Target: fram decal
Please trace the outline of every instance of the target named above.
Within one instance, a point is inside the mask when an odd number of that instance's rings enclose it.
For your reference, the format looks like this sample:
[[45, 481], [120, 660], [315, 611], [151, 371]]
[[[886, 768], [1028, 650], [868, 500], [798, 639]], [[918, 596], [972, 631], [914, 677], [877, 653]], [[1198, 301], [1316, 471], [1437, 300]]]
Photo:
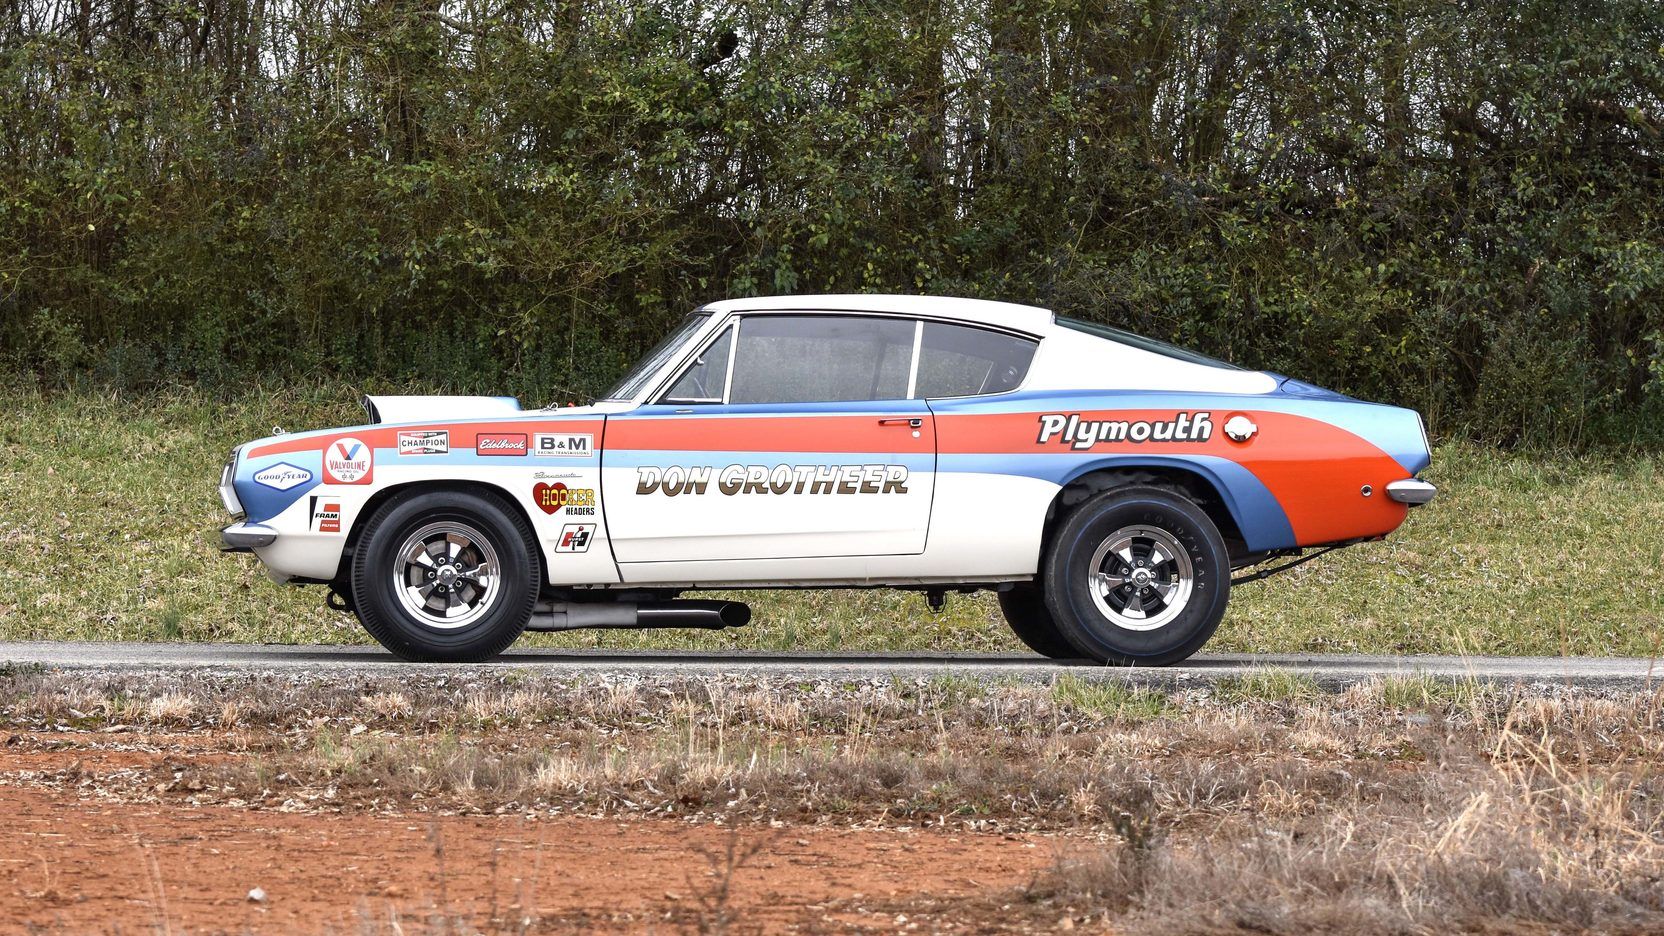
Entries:
[[313, 476], [309, 470], [287, 463], [279, 463], [256, 472], [251, 478], [258, 484], [280, 491], [286, 491], [312, 480]]
[[528, 448], [527, 435], [523, 433], [476, 434], [475, 447], [478, 456], [526, 456]]
[[1206, 442], [1211, 436], [1213, 426], [1210, 412], [1179, 412], [1172, 420], [1084, 420], [1079, 413], [1039, 415], [1038, 444], [1044, 444], [1054, 439], [1077, 450], [1089, 449], [1099, 442]]
[[559, 538], [554, 549], [555, 553], [582, 553], [587, 552], [597, 524], [584, 523], [564, 525]]
[[340, 503], [338, 499], [313, 496], [311, 500], [311, 524], [313, 532], [328, 533], [338, 533], [342, 530], [340, 526], [341, 514]]
[[359, 439], [348, 437], [333, 441], [325, 448], [323, 457], [325, 480], [339, 484], [364, 484], [370, 482], [373, 465], [373, 450]]
[[659, 492], [669, 496], [706, 494], [714, 479], [717, 492], [724, 495], [755, 494], [907, 494], [908, 468], [898, 465], [781, 465], [771, 466], [762, 465], [730, 465], [717, 471], [711, 467], [647, 466], [638, 468], [637, 495]]
[[570, 488], [562, 483], [551, 484], [540, 482], [533, 486], [532, 496], [535, 504], [547, 514], [551, 515], [564, 509], [568, 516], [594, 516], [596, 504], [595, 491], [591, 488]]
[[448, 454], [448, 430], [416, 430], [414, 431], [399, 431], [397, 439], [399, 456], [410, 456]]
[[538, 456], [587, 457], [594, 454], [593, 434], [546, 433], [535, 433], [532, 454]]

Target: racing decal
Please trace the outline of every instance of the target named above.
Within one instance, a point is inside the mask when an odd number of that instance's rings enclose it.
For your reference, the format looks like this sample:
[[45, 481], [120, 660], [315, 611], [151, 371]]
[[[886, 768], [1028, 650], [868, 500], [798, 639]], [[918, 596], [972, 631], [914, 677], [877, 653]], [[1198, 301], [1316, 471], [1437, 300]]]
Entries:
[[1040, 415], [1037, 442], [1042, 445], [1054, 438], [1077, 450], [1088, 450], [1100, 442], [1207, 442], [1212, 434], [1213, 427], [1210, 412], [1180, 412], [1172, 420], [1144, 420], [1083, 419], [1080, 413], [1051, 413]]
[[565, 524], [553, 552], [558, 553], [586, 553], [596, 529], [596, 524], [589, 523]]
[[541, 456], [587, 457], [595, 454], [593, 434], [557, 433], [535, 433], [532, 455]]
[[327, 533], [338, 533], [342, 530], [340, 526], [341, 514], [340, 503], [338, 499], [313, 496], [310, 500], [311, 506], [311, 527], [314, 532]]
[[373, 450], [358, 438], [346, 437], [331, 442], [324, 450], [323, 464], [326, 481], [339, 484], [367, 484], [371, 482], [373, 466]]
[[285, 462], [281, 462], [256, 472], [252, 477], [253, 481], [260, 485], [280, 491], [286, 491], [312, 480], [313, 474], [306, 469]]
[[449, 453], [449, 432], [445, 430], [416, 430], [414, 431], [400, 431], [397, 438], [398, 454], [402, 456], [437, 455]]
[[660, 492], [667, 496], [708, 493], [714, 478], [717, 491], [724, 495], [751, 494], [907, 494], [907, 466], [878, 464], [866, 465], [742, 465], [734, 464], [717, 470], [709, 466], [643, 466], [638, 468], [637, 496]]
[[480, 456], [526, 456], [528, 449], [528, 436], [524, 433], [482, 433], [475, 436], [475, 453]]
[[547, 514], [552, 515], [564, 509], [568, 516], [591, 516], [595, 514], [596, 500], [594, 488], [570, 488], [562, 482], [551, 484], [540, 482], [533, 486], [532, 496], [535, 504]]

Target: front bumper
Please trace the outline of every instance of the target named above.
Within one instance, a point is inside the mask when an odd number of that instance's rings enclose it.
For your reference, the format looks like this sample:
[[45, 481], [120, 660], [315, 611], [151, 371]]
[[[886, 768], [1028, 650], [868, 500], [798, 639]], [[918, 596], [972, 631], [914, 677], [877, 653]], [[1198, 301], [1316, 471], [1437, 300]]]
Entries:
[[269, 546], [276, 541], [278, 535], [275, 530], [262, 524], [255, 523], [237, 522], [221, 529], [221, 552], [249, 552], [256, 548]]
[[1435, 496], [1438, 490], [1431, 483], [1414, 478], [1409, 478], [1388, 483], [1385, 488], [1386, 494], [1391, 500], [1413, 506], [1429, 503]]

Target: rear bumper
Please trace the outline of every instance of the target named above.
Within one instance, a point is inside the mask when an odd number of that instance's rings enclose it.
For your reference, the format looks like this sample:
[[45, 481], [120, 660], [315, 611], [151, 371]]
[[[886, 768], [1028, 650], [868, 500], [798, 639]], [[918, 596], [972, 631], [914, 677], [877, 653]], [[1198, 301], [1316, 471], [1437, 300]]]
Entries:
[[221, 552], [249, 552], [253, 549], [268, 546], [275, 542], [278, 534], [270, 527], [256, 523], [238, 522], [221, 529]]
[[1435, 497], [1437, 490], [1434, 485], [1416, 478], [1411, 478], [1388, 483], [1385, 488], [1387, 496], [1394, 501], [1412, 506], [1426, 504]]

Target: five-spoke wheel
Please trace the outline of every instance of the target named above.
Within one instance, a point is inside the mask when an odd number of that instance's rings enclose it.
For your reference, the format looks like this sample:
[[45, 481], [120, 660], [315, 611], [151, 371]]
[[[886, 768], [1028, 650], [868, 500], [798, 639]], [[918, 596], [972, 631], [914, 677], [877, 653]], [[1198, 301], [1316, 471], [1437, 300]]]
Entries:
[[1055, 530], [1041, 568], [1044, 602], [1059, 635], [1086, 657], [1120, 665], [1165, 665], [1184, 659], [1200, 648], [1216, 629], [1228, 602], [1230, 564], [1223, 539], [1205, 512], [1184, 495], [1163, 487], [1127, 486], [1103, 492], [1077, 506]]
[[539, 555], [531, 528], [519, 510], [491, 493], [449, 490], [394, 497], [374, 511], [358, 537], [350, 569], [354, 608], [365, 628], [388, 649], [406, 659], [425, 661], [476, 662], [499, 654], [518, 637], [531, 617], [541, 578]]

